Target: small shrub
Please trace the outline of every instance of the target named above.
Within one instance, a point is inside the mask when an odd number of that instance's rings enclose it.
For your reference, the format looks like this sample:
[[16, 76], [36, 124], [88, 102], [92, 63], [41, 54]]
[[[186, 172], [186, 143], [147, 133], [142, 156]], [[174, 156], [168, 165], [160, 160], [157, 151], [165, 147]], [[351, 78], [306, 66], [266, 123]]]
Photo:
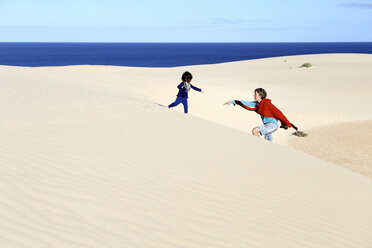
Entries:
[[304, 137], [308, 136], [308, 134], [302, 131], [297, 131], [292, 134], [299, 137]]
[[302, 67], [308, 68], [312, 67], [312, 64], [310, 63], [305, 63], [301, 66], [300, 67], [300, 68], [304, 68]]

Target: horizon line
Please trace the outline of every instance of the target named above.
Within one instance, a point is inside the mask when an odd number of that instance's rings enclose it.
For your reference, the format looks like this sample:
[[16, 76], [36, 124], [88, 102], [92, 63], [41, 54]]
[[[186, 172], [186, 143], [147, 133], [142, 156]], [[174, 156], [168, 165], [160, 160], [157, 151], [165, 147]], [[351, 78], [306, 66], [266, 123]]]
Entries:
[[158, 42], [133, 41], [103, 41], [105, 42], [97, 41], [0, 41], [0, 43], [108, 43], [108, 44], [112, 43], [116, 44], [120, 43], [135, 44], [139, 43], [164, 44], [188, 44], [219, 43], [372, 43], [372, 41], [225, 41], [204, 41], [182, 42], [174, 42], [170, 41]]

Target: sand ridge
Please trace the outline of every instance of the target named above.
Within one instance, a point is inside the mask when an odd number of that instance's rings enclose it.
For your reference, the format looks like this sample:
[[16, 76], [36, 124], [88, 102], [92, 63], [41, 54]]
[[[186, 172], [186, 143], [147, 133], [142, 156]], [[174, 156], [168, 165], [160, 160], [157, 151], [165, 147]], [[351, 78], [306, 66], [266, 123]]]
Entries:
[[336, 124], [332, 125], [315, 128], [308, 131], [309, 136], [305, 139], [300, 139], [294, 137], [290, 139], [289, 144], [296, 149], [315, 156], [322, 158], [326, 160], [353, 170], [361, 174], [372, 178], [372, 121], [364, 121], [360, 122], [356, 122]]

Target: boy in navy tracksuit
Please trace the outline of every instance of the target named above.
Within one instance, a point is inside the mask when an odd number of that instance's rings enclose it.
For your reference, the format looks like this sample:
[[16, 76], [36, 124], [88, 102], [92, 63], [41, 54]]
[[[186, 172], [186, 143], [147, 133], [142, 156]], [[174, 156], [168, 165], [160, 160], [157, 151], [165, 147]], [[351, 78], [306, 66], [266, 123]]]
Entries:
[[192, 89], [203, 93], [203, 90], [194, 86], [190, 83], [192, 79], [193, 78], [191, 73], [187, 71], [183, 73], [182, 77], [182, 81], [177, 87], [179, 90], [176, 100], [167, 107], [170, 108], [177, 106], [181, 103], [182, 103], [184, 107], [184, 112], [185, 114], [188, 113], [188, 104], [187, 100], [188, 96], [188, 92]]

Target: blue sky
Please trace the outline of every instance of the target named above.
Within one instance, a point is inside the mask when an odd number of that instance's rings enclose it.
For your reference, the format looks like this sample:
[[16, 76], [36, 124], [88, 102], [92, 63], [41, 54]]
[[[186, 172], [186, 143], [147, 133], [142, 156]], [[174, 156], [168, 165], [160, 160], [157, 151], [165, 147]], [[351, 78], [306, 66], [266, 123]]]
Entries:
[[272, 0], [260, 1], [238, 0], [204, 0], [190, 0], [186, 1], [164, 0], [152, 1], [82, 0], [0, 0], [0, 42], [177, 42], [335, 42], [372, 41], [372, 0], [366, 1], [315, 0], [311, 1], [296, 0]]

